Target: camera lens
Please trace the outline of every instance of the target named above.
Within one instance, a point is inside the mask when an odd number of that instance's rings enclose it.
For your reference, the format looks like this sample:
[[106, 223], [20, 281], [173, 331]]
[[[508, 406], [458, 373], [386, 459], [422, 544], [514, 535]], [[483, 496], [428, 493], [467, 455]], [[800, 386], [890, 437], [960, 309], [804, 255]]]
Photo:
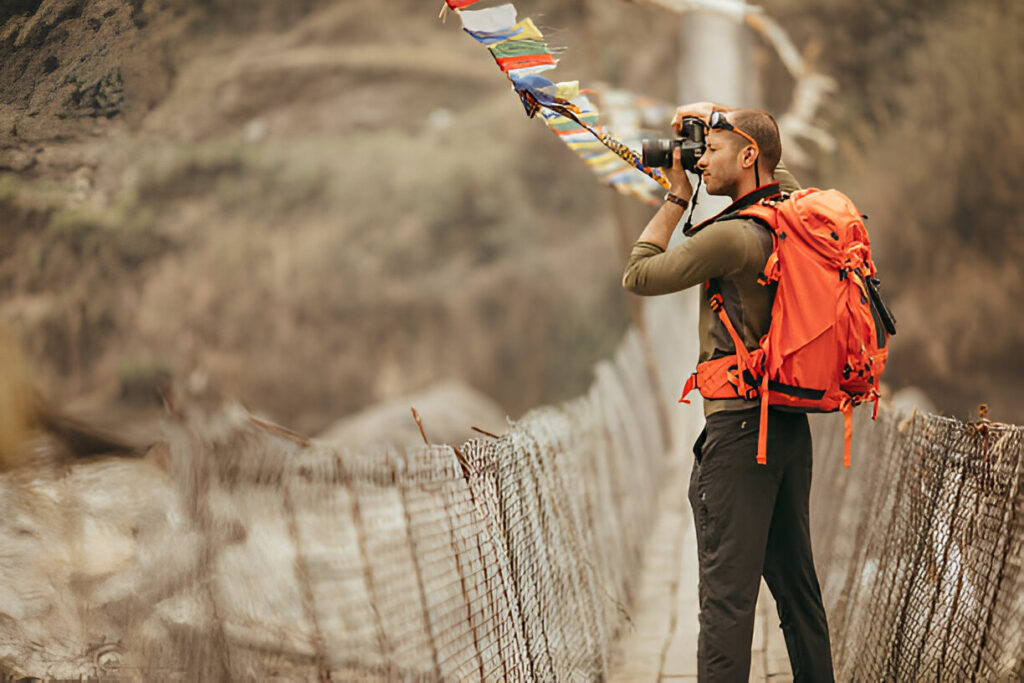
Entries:
[[679, 144], [679, 140], [664, 139], [642, 140], [642, 162], [645, 166], [657, 168], [670, 168], [672, 165], [672, 149]]

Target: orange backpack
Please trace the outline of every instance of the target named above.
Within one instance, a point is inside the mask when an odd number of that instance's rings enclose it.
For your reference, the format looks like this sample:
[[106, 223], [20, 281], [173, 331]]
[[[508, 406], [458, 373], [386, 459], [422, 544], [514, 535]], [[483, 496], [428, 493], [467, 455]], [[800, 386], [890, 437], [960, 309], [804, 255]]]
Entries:
[[844, 465], [849, 466], [853, 406], [873, 400], [877, 416], [878, 384], [888, 356], [887, 338], [895, 332], [895, 321], [878, 294], [878, 282], [862, 214], [840, 191], [811, 189], [765, 199], [732, 214], [754, 219], [770, 230], [774, 246], [759, 282], [766, 286], [777, 284], [769, 329], [756, 350], [748, 350], [728, 317], [716, 281], [705, 283], [708, 299], [735, 344], [736, 354], [701, 362], [685, 386], [680, 402], [689, 403], [685, 397], [695, 386], [705, 398], [759, 398], [761, 411], [757, 463], [766, 464], [767, 409], [770, 404], [810, 412], [843, 412], [845, 430]]

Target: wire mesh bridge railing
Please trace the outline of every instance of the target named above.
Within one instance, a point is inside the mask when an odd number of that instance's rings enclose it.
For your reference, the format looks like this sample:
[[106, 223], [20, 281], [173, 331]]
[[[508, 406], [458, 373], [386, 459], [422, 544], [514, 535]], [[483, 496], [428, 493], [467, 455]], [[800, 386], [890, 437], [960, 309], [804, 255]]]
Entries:
[[[837, 677], [843, 680], [910, 680], [1019, 679], [1024, 676], [1024, 577], [1021, 573], [1021, 548], [1024, 537], [1024, 499], [1021, 489], [1024, 454], [1024, 427], [965, 423], [934, 415], [885, 412], [873, 426], [867, 419], [857, 426], [853, 468], [845, 473], [834, 457], [817, 458], [811, 505], [816, 558], [831, 626]], [[841, 447], [842, 425], [818, 423], [818, 451], [831, 456]]]
[[[665, 384], [672, 388], [695, 353], [687, 344], [693, 298], [667, 297], [645, 307], [653, 323], [648, 337], [631, 331], [612, 360], [598, 364], [590, 391], [573, 401], [532, 411], [500, 437], [465, 444], [357, 453], [268, 431], [239, 410], [196, 416], [169, 427], [166, 443], [142, 461], [108, 460], [29, 474], [12, 472], [0, 476], [0, 671], [6, 677], [137, 679], [597, 680], [606, 674], [611, 646], [625, 627], [668, 458], [683, 457], [701, 421], [698, 408], [671, 411], [671, 432], [658, 415], [669, 402], [648, 370], [652, 353]], [[815, 422], [816, 466], [812, 509], [813, 532], [839, 679], [1002, 678], [1024, 676], [1024, 578], [1020, 570], [1024, 523], [1021, 488], [1024, 432], [1021, 427], [965, 424], [931, 415], [882, 412], [877, 423], [858, 421], [851, 470], [841, 467], [842, 423], [825, 418]]]

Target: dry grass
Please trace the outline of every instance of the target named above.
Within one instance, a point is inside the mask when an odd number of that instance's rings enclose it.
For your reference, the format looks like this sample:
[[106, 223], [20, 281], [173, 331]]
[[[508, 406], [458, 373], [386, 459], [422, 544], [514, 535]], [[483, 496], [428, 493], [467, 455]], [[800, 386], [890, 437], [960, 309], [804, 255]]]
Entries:
[[27, 367], [18, 347], [7, 331], [0, 327], [0, 472], [27, 462], [28, 456], [24, 447], [31, 433], [33, 426], [33, 408], [31, 388]]

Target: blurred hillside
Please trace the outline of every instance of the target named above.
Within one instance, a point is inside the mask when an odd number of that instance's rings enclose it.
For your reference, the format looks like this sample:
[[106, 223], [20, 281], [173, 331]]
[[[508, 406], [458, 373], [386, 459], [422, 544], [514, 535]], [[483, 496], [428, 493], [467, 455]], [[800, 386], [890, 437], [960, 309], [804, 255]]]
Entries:
[[[210, 384], [299, 429], [315, 431], [345, 413], [446, 377], [462, 378], [495, 398], [513, 415], [541, 402], [572, 396], [587, 386], [592, 362], [609, 354], [627, 323], [606, 191], [536, 121], [530, 121], [486, 53], [458, 30], [458, 21], [438, 22], [439, 3], [388, 3], [370, 11], [353, 3], [265, 1], [254, 11], [244, 2], [45, 0], [4, 5], [0, 35], [0, 204], [4, 216], [0, 249], [0, 318], [21, 336], [48, 391], [95, 404], [148, 395], [147, 387], [171, 379], [200, 390]], [[558, 23], [571, 25], [573, 11], [562, 11]]]
[[766, 6], [791, 29], [797, 44], [816, 46], [819, 67], [839, 79], [840, 89], [826, 113], [827, 126], [840, 140], [840, 153], [821, 161], [821, 181], [844, 187], [868, 216], [884, 286], [901, 322], [887, 379], [896, 386], [912, 383], [927, 388], [941, 411], [971, 418], [979, 401], [991, 403], [999, 421], [1024, 422], [1024, 399], [1019, 388], [1024, 376], [1024, 359], [1019, 352], [1024, 338], [1024, 216], [1017, 205], [1024, 176], [1024, 3], [1014, 0], [976, 2], [883, 0], [866, 4], [837, 0], [816, 2], [812, 13], [804, 0], [773, 0]]
[[[171, 381], [200, 393], [213, 386], [302, 431], [315, 432], [341, 415], [452, 376], [495, 398], [513, 417], [532, 405], [575, 395], [589, 383], [592, 362], [609, 354], [628, 322], [608, 192], [537, 121], [529, 121], [485, 50], [436, 16], [441, 4], [407, 0], [373, 5], [309, 0], [250, 3], [211, 0], [12, 0], [0, 7], [0, 317], [20, 337], [46, 390], [85, 405], [122, 405], [146, 399], [153, 385]], [[766, 5], [842, 84], [828, 114], [828, 127], [842, 139], [841, 152], [804, 171], [805, 184], [841, 184], [869, 214], [887, 290], [901, 322], [889, 379], [897, 386], [912, 382], [931, 389], [941, 409], [962, 414], [981, 398], [994, 403], [993, 418], [1021, 419], [1005, 412], [1024, 369], [1014, 352], [1023, 335], [1020, 217], [1007, 209], [1021, 173], [1020, 3], [863, 3], [773, 0]], [[603, 81], [668, 100], [674, 99], [679, 22], [652, 8], [617, 1], [516, 2], [564, 52], [558, 76]], [[789, 86], [777, 65], [765, 58], [769, 106], [784, 109]], [[638, 233], [649, 212], [629, 207]]]

